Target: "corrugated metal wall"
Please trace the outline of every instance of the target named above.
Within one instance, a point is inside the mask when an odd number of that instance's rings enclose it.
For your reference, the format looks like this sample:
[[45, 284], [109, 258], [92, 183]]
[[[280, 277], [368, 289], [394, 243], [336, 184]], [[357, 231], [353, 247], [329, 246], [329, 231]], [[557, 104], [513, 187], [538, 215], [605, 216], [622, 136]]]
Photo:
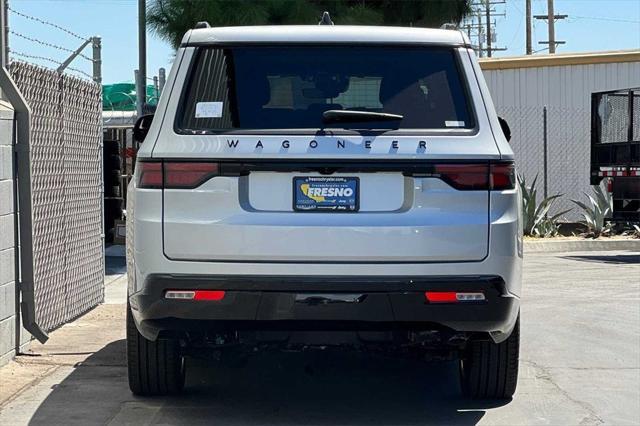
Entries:
[[[548, 107], [548, 171], [549, 194], [561, 193], [566, 195], [556, 204], [556, 211], [573, 208], [570, 199], [584, 199], [582, 193], [591, 191], [589, 184], [590, 150], [590, 105], [591, 93], [640, 86], [640, 62], [622, 62], [594, 64], [549, 66], [505, 69], [487, 69], [483, 71], [498, 113], [508, 121], [512, 130], [512, 144], [519, 170], [530, 182], [538, 173], [542, 178], [543, 162], [543, 106]], [[579, 212], [575, 208], [566, 216], [568, 220], [579, 220]]]

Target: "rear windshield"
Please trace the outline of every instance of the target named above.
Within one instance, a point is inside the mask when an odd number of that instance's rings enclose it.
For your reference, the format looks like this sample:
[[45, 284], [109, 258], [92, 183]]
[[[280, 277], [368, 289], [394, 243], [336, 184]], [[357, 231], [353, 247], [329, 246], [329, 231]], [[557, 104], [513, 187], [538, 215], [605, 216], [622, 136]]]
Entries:
[[[474, 124], [467, 95], [453, 50], [433, 47], [279, 46], [272, 47], [200, 48], [195, 57], [178, 113], [177, 126], [179, 131], [197, 134], [239, 129], [316, 129], [339, 128], [376, 129], [442, 129], [473, 128]], [[368, 114], [367, 119], [356, 122], [353, 118], [336, 122], [323, 121], [323, 113], [330, 110], [396, 114], [403, 117], [390, 120], [377, 120], [375, 114]]]

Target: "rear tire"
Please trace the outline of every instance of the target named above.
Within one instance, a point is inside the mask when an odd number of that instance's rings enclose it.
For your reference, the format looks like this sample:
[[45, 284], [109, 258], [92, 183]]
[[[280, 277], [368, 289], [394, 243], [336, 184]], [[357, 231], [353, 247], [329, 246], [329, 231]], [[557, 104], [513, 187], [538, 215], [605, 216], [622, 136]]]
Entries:
[[515, 392], [517, 384], [519, 353], [519, 315], [510, 337], [498, 344], [491, 341], [475, 341], [470, 343], [460, 362], [460, 370], [462, 391], [465, 396], [473, 398], [502, 399], [511, 398]]
[[136, 395], [144, 396], [173, 394], [181, 392], [184, 386], [185, 371], [184, 360], [180, 350], [179, 342], [174, 339], [159, 339], [155, 341], [148, 340], [141, 335], [137, 329], [131, 313], [131, 308], [127, 305], [127, 347], [128, 377], [130, 390]]

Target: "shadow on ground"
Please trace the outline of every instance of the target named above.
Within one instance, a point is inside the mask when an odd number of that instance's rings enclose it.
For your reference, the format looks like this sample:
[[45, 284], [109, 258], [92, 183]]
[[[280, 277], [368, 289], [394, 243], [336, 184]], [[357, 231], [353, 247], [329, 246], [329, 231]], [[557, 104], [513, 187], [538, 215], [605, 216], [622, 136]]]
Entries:
[[121, 340], [110, 344], [92, 356], [57, 386], [40, 406], [30, 422], [34, 425], [65, 424], [182, 424], [187, 425], [211, 423], [220, 424], [317, 424], [321, 425], [346, 424], [384, 425], [389, 424], [475, 424], [482, 418], [485, 409], [500, 406], [490, 402], [470, 402], [459, 395], [457, 364], [452, 362], [423, 363], [350, 352], [263, 353], [252, 357], [247, 366], [221, 369], [219, 365], [199, 360], [188, 359], [187, 387], [181, 396], [146, 398], [134, 398], [128, 390], [124, 355], [125, 341]]
[[105, 275], [109, 276], [110, 275], [120, 275], [126, 273], [126, 257], [106, 256], [105, 259]]
[[640, 264], [640, 254], [622, 254], [620, 255], [585, 255], [565, 256], [562, 258], [566, 259], [579, 261], [599, 263], [616, 264]]

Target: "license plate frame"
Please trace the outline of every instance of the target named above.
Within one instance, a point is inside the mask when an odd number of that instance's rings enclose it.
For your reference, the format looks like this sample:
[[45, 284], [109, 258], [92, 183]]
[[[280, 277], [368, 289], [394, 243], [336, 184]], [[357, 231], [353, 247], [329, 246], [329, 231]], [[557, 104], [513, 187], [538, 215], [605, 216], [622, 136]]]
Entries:
[[[293, 187], [292, 204], [294, 212], [313, 213], [355, 213], [359, 211], [360, 205], [360, 181], [358, 177], [352, 176], [294, 176], [292, 180]], [[327, 188], [324, 194], [336, 192], [332, 189], [342, 189], [341, 194], [337, 195], [308, 195], [310, 189], [321, 190], [318, 194], [322, 193], [322, 188]], [[306, 192], [301, 185], [308, 184]], [[348, 188], [352, 191], [349, 195], [344, 195], [349, 193]], [[315, 198], [323, 198], [323, 200], [319, 200]]]

